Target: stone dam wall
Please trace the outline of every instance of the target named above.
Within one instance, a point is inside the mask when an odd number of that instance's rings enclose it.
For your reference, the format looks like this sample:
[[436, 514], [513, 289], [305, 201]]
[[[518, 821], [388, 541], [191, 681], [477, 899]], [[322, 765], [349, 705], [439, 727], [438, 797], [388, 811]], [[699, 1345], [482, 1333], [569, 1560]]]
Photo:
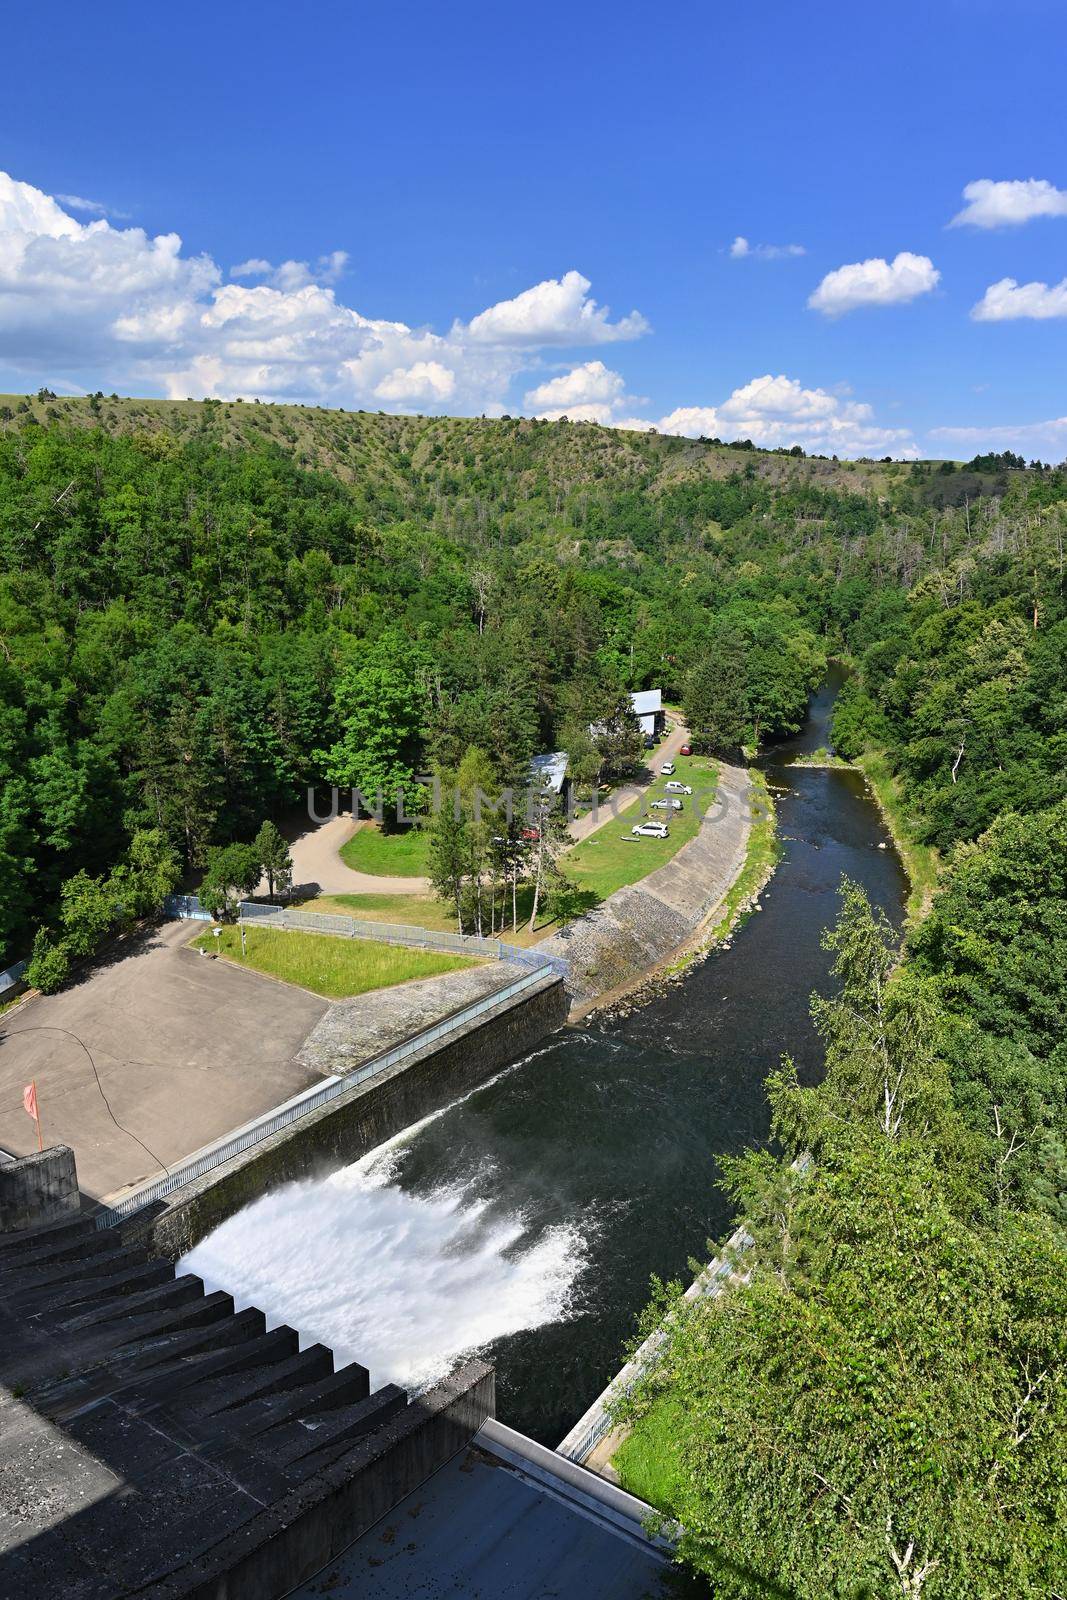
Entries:
[[466, 1031], [434, 1045], [360, 1084], [164, 1199], [136, 1213], [120, 1227], [124, 1242], [141, 1244], [151, 1255], [176, 1260], [238, 1210], [281, 1184], [312, 1177], [356, 1161], [387, 1140], [481, 1084], [506, 1065], [527, 1052], [566, 1021], [570, 1002], [561, 980], [552, 976], [524, 993], [517, 1003], [507, 1001], [478, 1017]]

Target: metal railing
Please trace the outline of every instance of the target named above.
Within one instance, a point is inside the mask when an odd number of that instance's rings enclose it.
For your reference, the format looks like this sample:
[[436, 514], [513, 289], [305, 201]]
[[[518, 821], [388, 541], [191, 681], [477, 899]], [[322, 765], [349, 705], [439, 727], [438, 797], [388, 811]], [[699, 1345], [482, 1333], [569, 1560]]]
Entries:
[[[597, 1445], [615, 1426], [613, 1412], [616, 1405], [662, 1357], [675, 1313], [669, 1311], [662, 1324], [642, 1342], [628, 1361], [576, 1423], [557, 1447], [557, 1453], [579, 1464], [585, 1462]], [[749, 1275], [739, 1270], [739, 1262], [756, 1243], [743, 1222], [731, 1234], [724, 1247], [695, 1278], [682, 1297], [687, 1302], [720, 1295], [736, 1272], [742, 1280]], [[812, 1159], [808, 1152], [802, 1152], [791, 1164], [791, 1170], [802, 1175], [811, 1167]]]
[[[485, 959], [504, 960], [530, 968], [550, 967], [558, 976], [567, 977], [569, 970], [566, 960], [556, 955], [539, 955], [535, 947], [527, 949], [500, 939], [355, 918], [341, 914], [325, 913], [244, 900], [239, 906], [239, 918], [246, 923], [266, 923], [276, 928], [318, 932], [338, 937], [372, 940], [409, 947], [469, 954]], [[171, 895], [164, 900], [164, 915], [193, 920], [213, 920], [194, 895]]]
[[0, 999], [15, 991], [24, 985], [24, 976], [29, 962], [24, 960], [17, 962], [0, 974]]
[[557, 976], [546, 962], [538, 969], [526, 972], [506, 985], [452, 1013], [425, 1030], [378, 1055], [351, 1072], [333, 1078], [271, 1112], [226, 1139], [189, 1158], [163, 1178], [156, 1180], [95, 1215], [97, 1230], [109, 1228], [197, 1179], [343, 1094], [347, 1090], [393, 1066], [465, 1027], [469, 1022], [521, 994], [546, 977]]
[[[594, 1448], [615, 1426], [612, 1411], [614, 1404], [631, 1391], [640, 1379], [661, 1358], [671, 1319], [669, 1314], [666, 1323], [651, 1334], [556, 1448], [559, 1454], [580, 1464], [587, 1460]], [[685, 1292], [683, 1299], [690, 1300], [719, 1294], [725, 1282], [736, 1269], [736, 1257], [751, 1247], [753, 1240], [742, 1226], [730, 1237], [725, 1251], [710, 1263]]]

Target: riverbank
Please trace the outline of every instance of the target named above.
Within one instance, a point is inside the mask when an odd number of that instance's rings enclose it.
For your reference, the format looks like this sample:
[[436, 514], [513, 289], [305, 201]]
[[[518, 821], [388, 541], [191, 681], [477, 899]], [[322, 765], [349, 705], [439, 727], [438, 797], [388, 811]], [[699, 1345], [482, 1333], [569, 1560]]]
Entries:
[[694, 837], [669, 861], [637, 883], [622, 887], [562, 932], [543, 942], [539, 949], [567, 960], [570, 973], [568, 984], [573, 997], [571, 1022], [643, 988], [686, 948], [721, 907], [744, 868], [752, 822], [752, 776], [743, 769], [721, 765], [715, 799]]
[[940, 873], [940, 855], [937, 849], [915, 840], [906, 816], [899, 779], [894, 774], [884, 753], [876, 750], [865, 753], [853, 765], [864, 774], [870, 791], [891, 834], [908, 876], [910, 888], [907, 903], [907, 918], [910, 924], [921, 921], [929, 911]]
[[769, 882], [782, 855], [777, 829], [777, 814], [773, 798], [763, 772], [749, 768], [751, 821], [740, 869], [723, 897], [693, 932], [689, 940], [664, 963], [630, 985], [603, 996], [586, 1009], [623, 1015], [633, 1008], [647, 1003], [668, 987], [679, 983], [717, 948], [729, 948], [731, 935], [751, 913], [759, 909], [760, 896]]

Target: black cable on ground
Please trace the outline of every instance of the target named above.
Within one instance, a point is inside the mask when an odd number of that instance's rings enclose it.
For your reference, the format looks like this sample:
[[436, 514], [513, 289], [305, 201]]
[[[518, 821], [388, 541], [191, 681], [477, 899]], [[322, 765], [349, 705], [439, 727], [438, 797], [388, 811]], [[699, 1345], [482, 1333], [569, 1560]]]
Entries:
[[80, 1037], [71, 1030], [53, 1025], [39, 1025], [4, 1031], [0, 1038], [9, 1038], [28, 1033], [45, 1031], [58, 1032], [75, 1040], [84, 1051], [90, 1063], [99, 1092], [110, 1117], [116, 1128], [135, 1141], [165, 1173], [170, 1174], [170, 1169], [137, 1135], [120, 1123], [115, 1115], [102, 1085], [97, 1067], [89, 1048]]

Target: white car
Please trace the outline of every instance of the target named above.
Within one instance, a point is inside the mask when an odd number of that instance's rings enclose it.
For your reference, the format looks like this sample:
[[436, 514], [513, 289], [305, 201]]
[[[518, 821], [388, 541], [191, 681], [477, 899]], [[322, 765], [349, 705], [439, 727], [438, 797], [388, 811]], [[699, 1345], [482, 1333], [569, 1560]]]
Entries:
[[675, 765], [673, 761], [667, 761], [661, 765], [660, 774], [664, 776], [671, 776], [675, 771]]
[[650, 809], [659, 809], [664, 810], [679, 811], [683, 809], [683, 802], [679, 799], [672, 797], [667, 797], [650, 802]]
[[692, 795], [693, 791], [691, 786], [675, 779], [674, 781], [668, 781], [664, 786], [665, 792], [679, 794]]
[[657, 821], [651, 821], [633, 826], [632, 835], [665, 839], [669, 837], [669, 830], [665, 823]]

